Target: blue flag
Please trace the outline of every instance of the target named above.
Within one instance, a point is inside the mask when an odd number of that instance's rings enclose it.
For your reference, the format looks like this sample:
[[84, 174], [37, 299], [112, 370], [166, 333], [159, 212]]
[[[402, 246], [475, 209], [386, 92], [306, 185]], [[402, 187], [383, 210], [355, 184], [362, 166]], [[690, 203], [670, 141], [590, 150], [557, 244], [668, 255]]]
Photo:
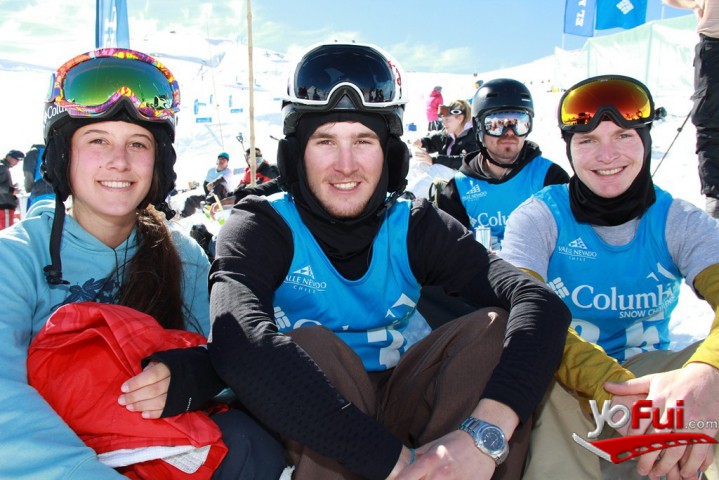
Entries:
[[129, 32], [126, 0], [96, 0], [96, 23], [95, 42], [96, 48], [113, 47], [129, 48]]
[[566, 0], [565, 10], [564, 33], [582, 36], [590, 37], [594, 35], [594, 25], [596, 5], [596, 0]]
[[618, 28], [629, 29], [640, 25], [646, 22], [647, 0], [597, 0], [596, 21], [596, 29], [600, 30], [603, 29]]

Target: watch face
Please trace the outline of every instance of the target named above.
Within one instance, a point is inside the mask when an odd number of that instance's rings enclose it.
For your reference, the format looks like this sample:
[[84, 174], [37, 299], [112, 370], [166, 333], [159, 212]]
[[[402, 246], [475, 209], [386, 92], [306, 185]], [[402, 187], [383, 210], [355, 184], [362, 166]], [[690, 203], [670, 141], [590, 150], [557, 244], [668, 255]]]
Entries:
[[488, 426], [483, 429], [481, 437], [483, 446], [487, 449], [491, 451], [501, 451], [505, 443], [504, 437], [502, 431], [498, 427], [492, 426]]

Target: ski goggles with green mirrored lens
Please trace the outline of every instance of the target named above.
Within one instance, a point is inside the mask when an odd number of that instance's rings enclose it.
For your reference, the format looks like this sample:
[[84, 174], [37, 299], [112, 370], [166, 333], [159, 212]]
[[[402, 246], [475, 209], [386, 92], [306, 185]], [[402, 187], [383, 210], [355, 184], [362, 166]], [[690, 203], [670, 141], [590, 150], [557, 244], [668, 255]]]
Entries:
[[403, 99], [401, 74], [397, 64], [374, 48], [362, 45], [347, 44], [324, 47], [323, 53], [319, 55], [309, 51], [298, 64], [293, 75], [290, 76], [286, 101], [296, 104], [311, 106], [329, 106], [334, 101], [339, 101], [340, 93], [349, 93], [352, 100], [368, 112], [373, 109], [401, 105], [407, 102]]
[[516, 136], [525, 136], [530, 133], [532, 126], [532, 117], [525, 111], [519, 111], [502, 110], [493, 112], [484, 116], [481, 122], [481, 128], [485, 134], [496, 137], [501, 137], [510, 128]]
[[654, 113], [654, 103], [648, 88], [640, 82], [630, 77], [615, 75], [604, 75], [591, 78], [578, 83], [567, 90], [560, 99], [558, 117], [561, 130], [572, 133], [593, 131], [600, 121], [606, 116], [624, 128], [635, 128], [647, 125], [653, 121]]
[[179, 110], [180, 98], [179, 86], [173, 74], [160, 62], [146, 54], [129, 49], [109, 48], [97, 50], [76, 56], [61, 66], [53, 76], [47, 103], [54, 104], [58, 111], [63, 111], [75, 118], [100, 118], [121, 101], [130, 100], [140, 117], [150, 121], [171, 121], [174, 125], [174, 117]]

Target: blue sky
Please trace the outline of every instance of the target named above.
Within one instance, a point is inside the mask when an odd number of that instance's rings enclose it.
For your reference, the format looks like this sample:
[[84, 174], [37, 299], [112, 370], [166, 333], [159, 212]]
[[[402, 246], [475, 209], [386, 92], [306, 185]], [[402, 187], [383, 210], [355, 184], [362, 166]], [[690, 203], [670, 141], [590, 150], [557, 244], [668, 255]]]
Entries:
[[[316, 42], [338, 39], [373, 43], [392, 53], [407, 70], [431, 72], [464, 73], [482, 72], [522, 64], [553, 53], [555, 46], [570, 49], [581, 48], [585, 38], [562, 34], [565, 0], [449, 0], [444, 2], [421, 0], [253, 0], [252, 5], [254, 42], [256, 46], [284, 52], [291, 52]], [[58, 60], [94, 47], [94, 18], [95, 0], [0, 0], [0, 59], [22, 54], [24, 44], [35, 44], [48, 37], [54, 38], [46, 47], [77, 50], [57, 53]], [[247, 40], [245, 0], [214, 0], [210, 3], [186, 0], [128, 0], [131, 36], [166, 30], [189, 32], [202, 36]], [[691, 12], [662, 6], [661, 0], [648, 0], [647, 20], [685, 15]], [[67, 43], [57, 42], [58, 36], [67, 38]], [[601, 36], [613, 31], [596, 31]]]

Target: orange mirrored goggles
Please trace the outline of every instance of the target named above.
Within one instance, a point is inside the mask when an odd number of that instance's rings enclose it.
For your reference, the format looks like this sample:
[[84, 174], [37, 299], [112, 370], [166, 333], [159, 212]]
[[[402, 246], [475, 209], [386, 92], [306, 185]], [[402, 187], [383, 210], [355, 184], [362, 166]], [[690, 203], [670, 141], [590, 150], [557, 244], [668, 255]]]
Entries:
[[625, 128], [636, 128], [650, 124], [654, 117], [654, 104], [651, 94], [645, 85], [630, 77], [615, 75], [602, 75], [585, 80], [569, 88], [560, 99], [558, 116], [560, 129], [566, 132], [586, 132], [594, 130], [600, 121], [607, 116], [616, 123]]

